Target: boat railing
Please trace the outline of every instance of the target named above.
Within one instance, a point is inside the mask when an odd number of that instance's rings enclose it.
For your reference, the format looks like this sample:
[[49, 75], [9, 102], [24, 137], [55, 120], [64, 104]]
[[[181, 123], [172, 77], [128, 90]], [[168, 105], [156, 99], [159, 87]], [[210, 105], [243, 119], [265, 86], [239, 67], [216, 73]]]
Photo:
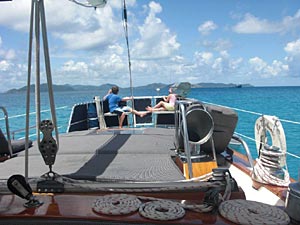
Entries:
[[[3, 112], [4, 112], [4, 116], [2, 119], [0, 116], [0, 121], [3, 120], [4, 120], [6, 125], [4, 126], [9, 127], [7, 128], [5, 133], [10, 140], [20, 139], [24, 139], [25, 137], [24, 133], [26, 129], [27, 128], [20, 128], [12, 130], [11, 129], [8, 125], [10, 120], [24, 117], [27, 115], [25, 114], [21, 114], [10, 116], [9, 117], [7, 111], [4, 106], [0, 106]], [[62, 123], [61, 122], [59, 127], [58, 125], [58, 129], [61, 129], [68, 126], [68, 121]], [[68, 109], [68, 111], [70, 107], [68, 106], [64, 106], [60, 107], [57, 107], [56, 110], [61, 110]], [[36, 130], [36, 126], [35, 124], [31, 126], [29, 126], [29, 130]], [[36, 132], [31, 132], [31, 134], [29, 134], [29, 137], [33, 137], [36, 136]], [[42, 110], [41, 113], [46, 113], [50, 112], [50, 109], [44, 109], [46, 110]], [[36, 112], [30, 112], [31, 117], [36, 115]]]
[[176, 134], [175, 138], [178, 142], [179, 138], [180, 134], [179, 134], [181, 127], [181, 122], [183, 131], [182, 133], [186, 158], [188, 166], [189, 177], [190, 179], [193, 178], [192, 163], [191, 155], [191, 151], [189, 143], [189, 139], [187, 125], [186, 115], [185, 108], [185, 104], [182, 102], [179, 101], [177, 102], [178, 106], [176, 110], [175, 117], [175, 131], [176, 129], [175, 136]]
[[254, 167], [253, 158], [249, 148], [247, 144], [242, 138], [235, 134], [232, 136], [232, 140], [233, 139], [237, 141], [242, 144], [243, 147], [246, 152], [246, 155], [250, 164], [251, 168], [252, 171]]
[[0, 106], [0, 108], [3, 112], [5, 120], [6, 131], [8, 144], [8, 147], [10, 155], [11, 157], [13, 154], [11, 140], [10, 131], [8, 118], [8, 114], [6, 108], [2, 106]]

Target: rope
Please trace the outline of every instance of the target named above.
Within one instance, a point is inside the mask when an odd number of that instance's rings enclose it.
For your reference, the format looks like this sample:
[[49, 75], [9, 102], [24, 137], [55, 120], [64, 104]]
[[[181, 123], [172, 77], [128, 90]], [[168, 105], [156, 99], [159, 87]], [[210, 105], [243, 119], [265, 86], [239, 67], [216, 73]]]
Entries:
[[290, 220], [288, 215], [282, 210], [274, 206], [271, 206], [263, 203], [247, 200], [237, 199], [235, 200], [229, 200], [221, 203], [219, 207], [219, 211], [222, 216], [227, 219], [235, 223], [245, 225], [256, 225], [260, 224], [269, 225], [284, 225], [289, 224]]
[[124, 215], [129, 214], [138, 210], [138, 209], [142, 203], [141, 202], [137, 197], [133, 195], [121, 194], [110, 194], [112, 195], [107, 195], [99, 197], [94, 203], [93, 209], [95, 212], [107, 215]]
[[[190, 183], [185, 180], [172, 183], [174, 186], [169, 186], [164, 182], [151, 182], [151, 184], [158, 184], [162, 186], [158, 187], [146, 187], [136, 188], [138, 187], [132, 188], [114, 188], [110, 186], [108, 187], [99, 187], [99, 182], [95, 182], [86, 180], [75, 180], [67, 177], [59, 176], [59, 181], [65, 184], [65, 188], [72, 188], [76, 191], [77, 189], [82, 191], [86, 190], [90, 192], [93, 190], [97, 191], [110, 192], [124, 192], [128, 193], [141, 192], [162, 192], [175, 191], [200, 190], [205, 190], [211, 188], [216, 188], [222, 186], [222, 182], [217, 181], [213, 182], [196, 182]], [[146, 184], [149, 182], [137, 182], [131, 183], [129, 182], [124, 184], [129, 186], [132, 184]], [[31, 183], [36, 183], [38, 179], [31, 179]]]
[[[280, 122], [277, 117], [263, 116], [257, 120], [255, 127], [257, 132], [255, 134], [256, 138], [261, 141], [258, 146], [259, 156], [256, 164], [253, 169], [252, 178], [257, 181], [266, 184], [272, 184], [278, 186], [283, 186], [287, 187], [290, 182], [290, 178], [289, 174], [287, 170], [286, 159], [286, 149], [285, 136]], [[271, 137], [273, 142], [275, 146], [270, 146], [266, 145], [267, 141], [267, 132], [270, 132]], [[282, 168], [285, 167], [286, 169]], [[262, 121], [262, 127], [261, 123]]]
[[44, 1], [40, 1], [40, 9], [41, 21], [40, 19], [41, 25], [42, 35], [44, 51], [45, 67], [47, 80], [48, 88], [49, 99], [51, 114], [52, 119], [54, 126], [55, 134], [56, 138], [57, 148], [59, 148], [59, 136], [57, 124], [57, 120], [55, 106], [53, 90], [52, 79], [49, 51], [48, 43], [46, 26], [46, 22], [44, 6]]
[[34, 7], [35, 5], [33, 1], [32, 0], [31, 7], [30, 19], [29, 38], [29, 42], [28, 61], [28, 65], [27, 70], [28, 68], [27, 83], [26, 102], [26, 110], [25, 135], [25, 167], [24, 171], [25, 179], [28, 180], [29, 162], [29, 155], [28, 151], [29, 145], [29, 131], [30, 127], [29, 123], [30, 107], [30, 92], [31, 74], [32, 54], [32, 45], [33, 31], [34, 11]]
[[[174, 201], [170, 200], [155, 198], [153, 197], [137, 196], [126, 194], [111, 194], [107, 195], [101, 196], [95, 200], [92, 207], [94, 212], [106, 215], [124, 215], [132, 213], [138, 211], [140, 215], [144, 217], [149, 219], [163, 221], [174, 220], [179, 219], [185, 216], [185, 209], [189, 210], [202, 213], [208, 212], [212, 211], [214, 207], [204, 203], [199, 205], [193, 204], [189, 204], [189, 205]], [[144, 203], [140, 200], [148, 201]]]
[[262, 160], [260, 159], [256, 159], [257, 162], [253, 169], [253, 171], [252, 178], [261, 183], [268, 184], [272, 184], [278, 186], [282, 186], [287, 187], [290, 183], [290, 178], [289, 174], [286, 170], [282, 169], [282, 170], [284, 174], [284, 179], [277, 178], [277, 177], [270, 174], [270, 170], [264, 166]]
[[142, 204], [139, 208], [139, 212], [143, 217], [154, 220], [158, 220], [162, 221], [173, 220], [179, 219], [185, 216], [185, 210], [178, 204], [174, 202], [167, 200], [163, 200], [165, 201], [155, 201], [149, 202]]
[[36, 69], [35, 67], [36, 72], [36, 76], [35, 93], [35, 100], [36, 108], [36, 124], [37, 126], [36, 131], [38, 143], [40, 143], [40, 139], [39, 124], [41, 120], [41, 116], [40, 113], [41, 109], [40, 102], [41, 104], [40, 95], [40, 22], [39, 5], [39, 1], [34, 1], [35, 5], [35, 31], [35, 59]]
[[[166, 221], [179, 219], [185, 216], [185, 210], [190, 210], [195, 212], [204, 213], [210, 212], [214, 209], [216, 205], [219, 205], [220, 201], [229, 199], [231, 194], [231, 183], [229, 173], [226, 176], [226, 188], [223, 196], [215, 189], [209, 189], [205, 196], [203, 204], [185, 204], [184, 201], [180, 202], [152, 197], [138, 196], [131, 195], [125, 194], [114, 194], [106, 195], [102, 196], [95, 200], [93, 206], [93, 210], [97, 213], [108, 215], [123, 215], [132, 213], [138, 211], [140, 215], [148, 219], [163, 221]], [[178, 191], [180, 188], [176, 186], [175, 189]], [[132, 193], [132, 190], [138, 190], [134, 188], [135, 189], [129, 189]], [[142, 201], [147, 201], [146, 203], [142, 203]], [[161, 188], [160, 187], [161, 191], [165, 188]], [[203, 183], [199, 183], [199, 184], [203, 185]], [[149, 189], [153, 191], [153, 188]], [[121, 192], [125, 190], [119, 190]], [[143, 190], [138, 189], [139, 191]]]

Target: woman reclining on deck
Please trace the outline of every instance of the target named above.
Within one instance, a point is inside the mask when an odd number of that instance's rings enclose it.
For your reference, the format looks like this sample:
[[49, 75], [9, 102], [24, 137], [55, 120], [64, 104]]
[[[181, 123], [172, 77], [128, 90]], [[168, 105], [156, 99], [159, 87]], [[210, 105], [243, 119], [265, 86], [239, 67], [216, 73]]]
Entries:
[[163, 111], [174, 111], [175, 107], [175, 103], [177, 98], [176, 95], [175, 93], [174, 95], [172, 88], [169, 88], [169, 94], [168, 96], [164, 96], [163, 99], [165, 101], [161, 101], [153, 107], [148, 106], [146, 109], [148, 112]]

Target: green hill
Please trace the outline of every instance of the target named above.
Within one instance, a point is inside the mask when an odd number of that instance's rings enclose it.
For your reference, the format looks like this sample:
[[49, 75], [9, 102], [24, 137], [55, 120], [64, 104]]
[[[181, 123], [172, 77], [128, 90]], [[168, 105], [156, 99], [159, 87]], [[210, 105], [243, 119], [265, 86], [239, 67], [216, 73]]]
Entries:
[[[103, 84], [99, 86], [89, 85], [72, 85], [68, 84], [62, 85], [53, 85], [53, 88], [54, 92], [61, 92], [80, 91], [107, 90], [113, 86], [113, 84]], [[229, 83], [231, 84], [217, 83], [199, 83], [195, 84], [192, 84], [191, 88], [216, 88], [247, 87], [252, 87], [252, 85], [248, 84], [238, 84]], [[134, 89], [154, 89], [158, 88], [162, 89], [167, 88], [172, 84], [155, 83], [154, 83], [143, 86], [134, 87]], [[18, 89], [11, 89], [4, 93], [17, 93], [24, 92], [28, 91], [26, 86], [23, 87]], [[41, 92], [47, 92], [48, 88], [47, 84], [41, 84], [40, 88]], [[35, 86], [33, 83], [30, 87], [30, 92], [35, 92]], [[120, 89], [126, 89], [130, 87], [128, 87], [120, 87]]]

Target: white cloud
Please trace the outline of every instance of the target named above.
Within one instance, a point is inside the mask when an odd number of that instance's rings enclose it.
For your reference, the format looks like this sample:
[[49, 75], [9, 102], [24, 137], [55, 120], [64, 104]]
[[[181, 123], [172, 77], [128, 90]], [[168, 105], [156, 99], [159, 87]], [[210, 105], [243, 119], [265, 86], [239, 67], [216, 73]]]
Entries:
[[219, 39], [215, 41], [210, 41], [206, 40], [202, 43], [204, 47], [205, 47], [210, 50], [216, 51], [218, 52], [225, 51], [229, 50], [232, 46], [232, 45], [231, 41], [223, 39]]
[[[104, 45], [115, 42], [117, 37], [121, 36], [122, 32], [121, 20], [119, 17], [115, 18], [113, 11], [113, 7], [121, 7], [121, 1], [109, 1], [105, 8], [101, 8], [96, 11], [83, 7], [77, 5], [69, 1], [54, 0], [50, 1], [45, 1], [45, 7], [48, 35], [53, 33], [56, 38], [60, 39], [65, 43], [61, 46], [71, 49], [88, 49]], [[19, 0], [17, 1], [13, 1], [9, 3], [1, 3], [0, 23], [15, 30], [19, 31], [28, 32], [29, 28], [30, 9], [31, 5], [30, 1], [26, 0]], [[57, 12], [63, 8], [63, 13], [59, 13]], [[130, 1], [130, 4], [134, 4], [135, 1]]]
[[218, 26], [212, 21], [210, 20], [211, 21], [207, 21], [202, 24], [198, 27], [198, 31], [203, 35], [207, 35], [211, 33], [210, 32], [216, 29], [217, 29]]
[[284, 18], [283, 19], [281, 23], [282, 28], [283, 32], [288, 33], [286, 32], [292, 31], [296, 31], [298, 30], [299, 32], [300, 22], [300, 9], [299, 9], [294, 16], [287, 16]]
[[3, 49], [0, 48], [0, 59], [2, 58], [6, 60], [11, 60], [15, 58], [16, 56], [15, 50], [11, 49], [7, 50]]
[[243, 58], [239, 57], [241, 58], [233, 59], [230, 61], [230, 67], [232, 70], [233, 71], [239, 70], [238, 69], [243, 62]]
[[75, 62], [71, 60], [72, 61], [69, 61], [65, 63], [64, 64], [62, 69], [64, 70], [62, 71], [68, 72], [72, 72], [76, 71], [77, 72], [82, 72], [84, 73], [88, 71], [88, 67], [86, 63], [84, 62], [79, 62], [75, 63]]
[[150, 2], [148, 6], [149, 10], [149, 13], [145, 20], [143, 25], [139, 27], [139, 31], [140, 37], [133, 43], [132, 54], [135, 58], [150, 59], [154, 59], [167, 58], [172, 57], [175, 52], [179, 49], [180, 45], [176, 39], [176, 35], [171, 33], [170, 29], [155, 15], [162, 11], [160, 4], [154, 2]]
[[31, 1], [25, 0], [17, 0], [19, 1], [5, 2], [1, 2], [0, 25], [1, 24], [7, 26], [19, 31], [28, 31], [29, 29], [29, 21], [30, 15]]
[[267, 68], [266, 72], [274, 76], [282, 76], [280, 75], [284, 76], [286, 75], [289, 69], [289, 66], [286, 64], [285, 64], [282, 62], [275, 60], [271, 63], [273, 64]]
[[244, 20], [240, 22], [236, 25], [233, 27], [233, 31], [239, 33], [254, 33], [273, 33], [281, 31], [279, 24], [273, 23], [265, 19], [260, 19], [248, 13], [244, 16]]
[[123, 29], [121, 25], [121, 18], [115, 18], [112, 6], [108, 5], [104, 8], [97, 9], [96, 14], [93, 10], [86, 11], [81, 9], [80, 10], [76, 8], [72, 14], [71, 12], [72, 18], [69, 14], [69, 19], [65, 20], [65, 23], [63, 27], [67, 27], [69, 29], [59, 30], [54, 33], [56, 38], [62, 39], [66, 45], [66, 47], [72, 50], [93, 49], [102, 48], [108, 45], [115, 43], [120, 37], [123, 33]]
[[[229, 36], [219, 36], [222, 38], [196, 43], [188, 43], [188, 48], [193, 48], [194, 52], [180, 52], [181, 46], [177, 35], [160, 16], [163, 11], [162, 4], [152, 1], [145, 6], [143, 12], [134, 13], [140, 2], [133, 0], [127, 0], [128, 11], [129, 25], [129, 38], [133, 80], [135, 85], [143, 85], [148, 82], [164, 82], [169, 83], [181, 80], [187, 80], [191, 82], [231, 82], [235, 83], [254, 82], [262, 77], [271, 78], [289, 75], [299, 75], [300, 67], [300, 39], [287, 43], [284, 49], [286, 55], [286, 59], [276, 59], [272, 61], [258, 56], [250, 59], [245, 59], [240, 56], [232, 57], [230, 50], [235, 46], [232, 39], [223, 39]], [[128, 62], [121, 17], [121, 0], [110, 0], [105, 8], [96, 10], [83, 8], [66, 0], [46, 0], [46, 14], [49, 42], [51, 48], [50, 53], [54, 83], [61, 84], [67, 83], [80, 84], [88, 84], [115, 83], [121, 86], [129, 86]], [[25, 63], [26, 53], [19, 54], [21, 50], [4, 48], [6, 40], [0, 38], [0, 80], [4, 83], [0, 85], [0, 92], [10, 87], [20, 87], [26, 84], [27, 63]], [[282, 33], [295, 31], [299, 26], [300, 10], [293, 16], [285, 16], [281, 21], [275, 22], [249, 14], [244, 15], [243, 19], [234, 27], [234, 31], [240, 33]], [[1, 3], [0, 24], [14, 30], [28, 32], [30, 0], [19, 0], [8, 3]], [[198, 26], [198, 30], [203, 36], [219, 28], [211, 19]], [[63, 7], [65, 13], [57, 13]], [[219, 29], [221, 33], [225, 29]], [[23, 41], [22, 52], [24, 47]]]
[[265, 67], [266, 69], [267, 63], [262, 60], [262, 59], [258, 57], [253, 57], [255, 58], [250, 58], [249, 61], [249, 63], [253, 69], [257, 72], [261, 72]]
[[1, 35], [0, 37], [0, 71], [7, 71], [11, 68], [12, 64], [10, 61], [15, 58], [15, 51], [13, 49], [7, 50], [1, 48], [3, 43], [2, 40]]
[[234, 32], [247, 34], [264, 33], [286, 33], [296, 31], [300, 26], [300, 10], [298, 10], [294, 16], [288, 16], [284, 17], [281, 21], [277, 22], [270, 21], [266, 19], [262, 19], [255, 16], [249, 13], [245, 14], [243, 20], [238, 23], [232, 28]]
[[297, 40], [292, 42], [290, 42], [286, 45], [284, 49], [287, 53], [289, 55], [300, 55], [300, 39]]
[[207, 64], [207, 65], [212, 63], [213, 59], [213, 54], [210, 52], [196, 52], [195, 55], [195, 59], [197, 62], [197, 64], [204, 65], [202, 64]]
[[15, 58], [16, 54], [15, 55], [15, 50], [11, 49], [7, 51], [6, 52], [4, 58], [9, 59], [7, 60], [11, 60]]
[[7, 71], [9, 69], [10, 65], [11, 64], [6, 61], [7, 60], [2, 60], [1, 62], [0, 60], [0, 71]]
[[289, 75], [294, 77], [299, 77], [300, 75], [300, 39], [297, 40], [292, 42], [287, 43], [287, 44], [284, 49], [286, 51], [287, 55], [285, 59], [289, 67]]
[[256, 73], [260, 76], [266, 78], [274, 77], [279, 76], [286, 76], [289, 71], [289, 66], [286, 64], [285, 64], [282, 62], [275, 60], [269, 65], [262, 59], [258, 57], [255, 57], [250, 59], [249, 60], [250, 69], [251, 68], [253, 69], [252, 74]]
[[27, 81], [27, 68], [25, 65], [19, 64], [14, 64], [8, 61], [4, 60], [0, 61], [0, 81], [1, 79], [0, 86], [0, 92], [5, 91], [12, 88], [19, 88], [25, 86]]

